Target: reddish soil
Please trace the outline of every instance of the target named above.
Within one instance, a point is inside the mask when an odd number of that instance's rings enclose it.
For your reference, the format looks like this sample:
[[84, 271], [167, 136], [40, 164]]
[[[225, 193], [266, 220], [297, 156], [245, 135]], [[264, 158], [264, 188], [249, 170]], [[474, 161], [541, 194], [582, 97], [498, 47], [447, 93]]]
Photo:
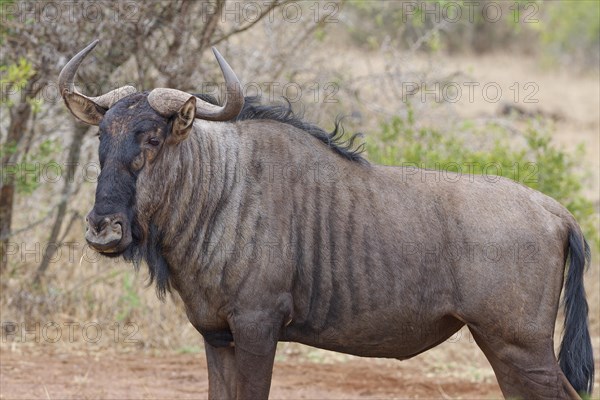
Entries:
[[[3, 349], [0, 361], [0, 399], [171, 399], [175, 398], [190, 399], [206, 398], [208, 385], [205, 357], [201, 354], [149, 355], [145, 353], [80, 353], [68, 352], [34, 353]], [[357, 359], [329, 364], [307, 362], [277, 361], [275, 367], [271, 395], [271, 399], [373, 399], [406, 398], [435, 399], [464, 398], [469, 399], [500, 398], [501, 394], [495, 382], [483, 382], [475, 383], [455, 377], [439, 378], [428, 376], [411, 365], [385, 360]]]

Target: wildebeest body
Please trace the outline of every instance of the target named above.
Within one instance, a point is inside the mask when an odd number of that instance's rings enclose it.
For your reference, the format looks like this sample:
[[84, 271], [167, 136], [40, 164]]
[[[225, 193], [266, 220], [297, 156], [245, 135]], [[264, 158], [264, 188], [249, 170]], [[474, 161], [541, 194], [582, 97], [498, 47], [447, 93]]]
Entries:
[[[576, 391], [591, 392], [594, 371], [582, 278], [589, 249], [575, 220], [564, 207], [543, 194], [504, 178], [371, 165], [331, 135], [294, 117], [285, 107], [263, 107], [240, 95], [236, 76], [216, 51], [228, 88], [238, 94], [218, 106], [200, 97], [167, 88], [139, 93], [117, 91], [92, 99], [76, 91], [71, 81], [81, 60], [94, 47], [93, 43], [72, 59], [60, 74], [59, 87], [71, 112], [84, 122], [100, 125], [100, 171], [94, 207], [88, 216], [87, 242], [104, 255], [146, 262], [161, 297], [171, 287], [182, 297], [189, 320], [204, 337], [209, 368], [209, 398], [267, 398], [277, 341], [292, 341], [363, 356], [407, 359], [444, 341], [466, 324], [490, 362], [505, 396], [533, 398], [578, 398]], [[561, 291], [564, 285], [565, 329], [558, 362], [554, 354], [553, 335]]]
[[[335, 168], [329, 168], [332, 156], [327, 148], [307, 134], [271, 121], [243, 121], [226, 125], [200, 121], [196, 123], [200, 138], [188, 142], [192, 156], [178, 161], [175, 154], [167, 156], [182, 171], [197, 170], [200, 162], [214, 166], [213, 177], [202, 177], [203, 191], [191, 175], [172, 180], [174, 187], [165, 186], [161, 174], [148, 170], [159, 181], [143, 183], [160, 199], [165, 199], [164, 218], [155, 222], [165, 229], [165, 241], [173, 246], [165, 256], [171, 267], [171, 279], [186, 304], [198, 304], [197, 309], [187, 311], [192, 323], [202, 331], [227, 330], [227, 315], [240, 306], [259, 301], [256, 308], [273, 307], [281, 296], [290, 296], [293, 306], [285, 310], [285, 316], [292, 322], [280, 332], [285, 339], [359, 355], [407, 358], [446, 339], [464, 324], [483, 314], [491, 318], [486, 324], [494, 324], [493, 313], [513, 313], [515, 321], [535, 325], [554, 324], [555, 316], [539, 322], [531, 319], [537, 310], [513, 308], [514, 296], [525, 296], [532, 289], [530, 276], [542, 286], [549, 286], [550, 307], [555, 308], [563, 279], [548, 282], [545, 278], [553, 264], [542, 257], [551, 250], [560, 249], [561, 257], [572, 219], [554, 200], [503, 178], [433, 173], [407, 168], [381, 167], [340, 159]], [[206, 191], [220, 200], [218, 210], [203, 213], [199, 196]], [[204, 145], [229, 160], [209, 160], [211, 153], [200, 150]], [[310, 174], [286, 173], [286, 168], [310, 168]], [[551, 231], [556, 242], [543, 243], [539, 240]], [[172, 214], [173, 209], [190, 211], [187, 215]], [[534, 261], [537, 268], [528, 268]]]

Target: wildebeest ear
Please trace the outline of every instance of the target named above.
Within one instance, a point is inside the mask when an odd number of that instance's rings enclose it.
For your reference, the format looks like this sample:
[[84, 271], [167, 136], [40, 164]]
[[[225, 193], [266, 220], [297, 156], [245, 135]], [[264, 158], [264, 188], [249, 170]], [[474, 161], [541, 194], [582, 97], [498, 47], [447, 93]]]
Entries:
[[84, 96], [77, 93], [66, 93], [63, 97], [66, 105], [75, 117], [86, 124], [98, 126], [100, 122], [105, 114], [106, 110]]
[[174, 120], [171, 134], [172, 138], [175, 142], [179, 142], [187, 138], [192, 129], [195, 117], [196, 107], [196, 96], [191, 96], [183, 105], [179, 110], [176, 115]]

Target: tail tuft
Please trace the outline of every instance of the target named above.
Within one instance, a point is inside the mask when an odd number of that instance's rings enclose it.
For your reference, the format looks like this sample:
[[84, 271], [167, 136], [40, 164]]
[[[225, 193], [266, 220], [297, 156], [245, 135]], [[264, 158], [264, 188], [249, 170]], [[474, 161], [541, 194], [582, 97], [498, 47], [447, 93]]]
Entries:
[[569, 231], [569, 263], [564, 290], [563, 302], [565, 318], [562, 341], [558, 358], [561, 369], [575, 390], [579, 393], [591, 394], [594, 381], [594, 363], [592, 346], [588, 326], [588, 308], [583, 281], [583, 275], [586, 263], [589, 265], [591, 254], [589, 246], [583, 237], [573, 231]]

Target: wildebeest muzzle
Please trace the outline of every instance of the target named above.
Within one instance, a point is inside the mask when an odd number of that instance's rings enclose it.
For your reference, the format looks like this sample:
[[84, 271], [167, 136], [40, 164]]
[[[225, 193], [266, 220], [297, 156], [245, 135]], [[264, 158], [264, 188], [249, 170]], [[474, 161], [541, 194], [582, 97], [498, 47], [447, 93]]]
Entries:
[[109, 254], [120, 254], [131, 244], [132, 240], [128, 219], [123, 213], [117, 213], [109, 215], [97, 215], [94, 209], [86, 216], [87, 228], [85, 237], [88, 244], [94, 249], [99, 252]]

